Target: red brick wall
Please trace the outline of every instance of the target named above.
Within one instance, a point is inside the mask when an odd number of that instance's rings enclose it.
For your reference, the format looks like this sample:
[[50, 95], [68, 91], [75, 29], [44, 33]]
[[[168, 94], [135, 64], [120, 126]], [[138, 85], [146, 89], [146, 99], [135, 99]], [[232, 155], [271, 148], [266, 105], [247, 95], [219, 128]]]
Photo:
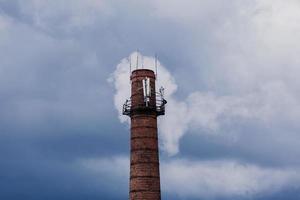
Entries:
[[161, 200], [160, 188], [159, 159], [157, 129], [157, 117], [155, 112], [145, 109], [138, 112], [134, 112], [135, 109], [138, 109], [144, 106], [144, 101], [142, 85], [142, 81], [146, 76], [150, 78], [152, 94], [150, 105], [155, 106], [155, 76], [153, 71], [144, 69], [134, 70], [131, 77], [132, 85], [132, 94], [131, 98], [132, 102], [131, 129], [131, 147], [130, 170], [130, 200]]

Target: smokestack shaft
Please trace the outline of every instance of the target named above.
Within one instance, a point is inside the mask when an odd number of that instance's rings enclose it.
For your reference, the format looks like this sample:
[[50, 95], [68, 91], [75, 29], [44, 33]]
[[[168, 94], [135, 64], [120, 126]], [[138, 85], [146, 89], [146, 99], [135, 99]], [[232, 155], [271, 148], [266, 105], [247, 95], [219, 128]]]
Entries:
[[[161, 200], [160, 183], [159, 160], [157, 125], [157, 116], [156, 109], [150, 109], [156, 106], [155, 83], [155, 75], [152, 70], [142, 69], [132, 71], [131, 79], [132, 83], [131, 108], [131, 145], [130, 168], [130, 200]], [[142, 80], [147, 77], [150, 78], [151, 95], [149, 103], [149, 107], [145, 107]]]

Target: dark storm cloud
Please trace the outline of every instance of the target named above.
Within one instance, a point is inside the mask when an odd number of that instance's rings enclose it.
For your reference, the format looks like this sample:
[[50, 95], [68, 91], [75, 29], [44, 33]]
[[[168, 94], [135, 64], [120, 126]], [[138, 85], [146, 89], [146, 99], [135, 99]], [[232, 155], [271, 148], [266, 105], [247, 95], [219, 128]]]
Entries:
[[[113, 155], [114, 151], [106, 152], [112, 147], [119, 152], [121, 144], [106, 138], [108, 136], [100, 136], [99, 131], [93, 134], [86, 130], [80, 134], [78, 130], [66, 130], [62, 133], [55, 130], [51, 133], [39, 132], [40, 136], [33, 136], [26, 132], [34, 130], [22, 130], [22, 134], [11, 132], [7, 134], [1, 134], [1, 168], [1, 179], [0, 183], [1, 187], [1, 192], [0, 197], [4, 199], [51, 199], [55, 198], [62, 199], [96, 199], [100, 198], [111, 199], [116, 199], [120, 198], [126, 194], [126, 187], [127, 179], [122, 182], [118, 180], [118, 184], [123, 187], [119, 188], [118, 192], [114, 192], [114, 186], [116, 181], [108, 174], [100, 173], [101, 179], [78, 163], [77, 160], [81, 158], [97, 157]], [[71, 132], [69, 136], [65, 136], [66, 132]], [[120, 141], [129, 139], [120, 137]], [[107, 144], [111, 145], [108, 148]]]
[[[185, 157], [189, 157], [193, 160], [197, 160], [199, 159], [204, 160], [227, 159], [237, 159], [245, 163], [250, 162], [255, 163], [259, 166], [274, 167], [278, 167], [297, 166], [300, 164], [297, 158], [299, 154], [296, 141], [293, 142], [289, 141], [290, 146], [288, 148], [282, 144], [287, 143], [288, 138], [284, 138], [280, 140], [271, 137], [267, 134], [263, 136], [258, 134], [270, 131], [263, 128], [243, 127], [243, 135], [238, 138], [239, 142], [234, 142], [234, 138], [211, 135], [201, 135], [189, 133], [189, 137], [184, 137], [181, 141], [181, 149], [180, 156]], [[260, 142], [256, 142], [256, 137], [260, 138]], [[277, 130], [273, 130], [273, 132], [278, 134]]]
[[[138, 48], [146, 55], [159, 54], [160, 60], [174, 75], [179, 86], [177, 98], [182, 99], [195, 90], [214, 90], [219, 94], [233, 94], [243, 86], [253, 82], [262, 83], [251, 78], [252, 72], [257, 70], [262, 77], [268, 79], [267, 75], [262, 75], [268, 69], [259, 70], [255, 68], [245, 73], [238, 73], [227, 66], [243, 66], [247, 64], [225, 60], [224, 57], [232, 59], [238, 58], [254, 65], [265, 66], [273, 63], [264, 58], [257, 63], [251, 60], [257, 59], [250, 50], [255, 40], [251, 38], [254, 27], [246, 28], [248, 16], [243, 14], [256, 5], [249, 1], [245, 3], [227, 2], [223, 1], [210, 3], [191, 1], [183, 5], [175, 1], [150, 2], [142, 1], [98, 1], [94, 0], [82, 1], [42, 1], [0, 0], [0, 156], [0, 199], [127, 199], [127, 177], [120, 177], [114, 173], [105, 171], [105, 166], [99, 163], [100, 173], [82, 165], [90, 159], [100, 159], [128, 154], [128, 128], [118, 122], [117, 113], [112, 102], [114, 90], [107, 80], [120, 60]], [[181, 141], [181, 153], [175, 158], [190, 158], [194, 160], [237, 159], [244, 163], [248, 162], [267, 167], [299, 167], [297, 159], [299, 153], [296, 133], [299, 128], [286, 117], [288, 123], [270, 124], [273, 128], [260, 127], [255, 124], [235, 124], [237, 132], [244, 132], [235, 143], [223, 133], [230, 132], [232, 124], [220, 131], [222, 136], [214, 135], [197, 135], [193, 129]], [[295, 199], [299, 193], [296, 187], [275, 195], [287, 199]], [[170, 192], [163, 194], [166, 199], [182, 199], [186, 198]], [[237, 85], [234, 79], [226, 82], [231, 73], [243, 80]], [[289, 132], [288, 137], [276, 137], [283, 131]], [[272, 195], [256, 198], [275, 199]], [[272, 132], [272, 138], [261, 133]], [[233, 31], [243, 36], [234, 38]], [[164, 155], [162, 161], [171, 159]], [[296, 82], [291, 88], [298, 88]], [[280, 66], [287, 63], [281, 60]]]
[[[1, 75], [1, 84], [0, 88], [1, 98], [1, 112], [0, 116], [1, 136], [1, 198], [6, 199], [97, 199], [101, 198], [110, 199], [119, 199], [122, 195], [122, 189], [119, 193], [113, 192], [113, 181], [103, 173], [101, 177], [103, 182], [96, 180], [94, 174], [76, 164], [76, 160], [83, 158], [105, 157], [127, 152], [128, 146], [128, 136], [120, 126], [116, 128], [114, 124], [118, 124], [115, 111], [109, 108], [113, 106], [111, 101], [112, 95], [106, 79], [111, 72], [102, 67], [101, 58], [97, 54], [102, 54], [95, 49], [88, 49], [84, 42], [72, 38], [62, 37], [57, 29], [48, 33], [44, 30], [35, 26], [28, 13], [22, 14], [20, 2], [14, 1], [5, 2], [1, 1], [1, 12], [7, 25], [1, 30]], [[115, 140], [116, 134], [119, 139]]]

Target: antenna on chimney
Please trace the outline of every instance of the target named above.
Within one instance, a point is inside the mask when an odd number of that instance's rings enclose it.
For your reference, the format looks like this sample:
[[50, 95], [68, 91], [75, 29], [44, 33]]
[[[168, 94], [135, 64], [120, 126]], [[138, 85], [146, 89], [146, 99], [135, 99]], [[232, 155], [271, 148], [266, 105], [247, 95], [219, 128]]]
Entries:
[[143, 79], [143, 89], [144, 101], [146, 104], [146, 106], [147, 108], [150, 101], [151, 94], [150, 79], [149, 77], [145, 77], [145, 79]]
[[144, 58], [142, 54], [141, 57], [142, 69], [144, 69]]
[[130, 74], [132, 70], [132, 65], [131, 56], [131, 54], [129, 58], [130, 68]]
[[156, 76], [155, 76], [157, 80], [158, 73], [157, 75], [157, 54], [155, 54], [155, 71], [156, 75], [155, 73]]
[[137, 48], [137, 56], [136, 65], [136, 69], [138, 69], [139, 55], [139, 50]]

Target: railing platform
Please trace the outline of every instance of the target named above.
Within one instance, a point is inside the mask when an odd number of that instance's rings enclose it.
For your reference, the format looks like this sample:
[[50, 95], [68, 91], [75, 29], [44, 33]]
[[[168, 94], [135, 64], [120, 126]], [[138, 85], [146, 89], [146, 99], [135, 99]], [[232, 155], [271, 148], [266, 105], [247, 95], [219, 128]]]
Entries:
[[[136, 105], [135, 108], [135, 110], [148, 110], [155, 111], [157, 116], [166, 114], [165, 113], [165, 104], [167, 104], [167, 102], [160, 93], [157, 93], [156, 96], [156, 105], [154, 106], [152, 105], [146, 106], [146, 103], [140, 105]], [[127, 99], [123, 106], [123, 115], [127, 115], [129, 116], [131, 115], [133, 110], [132, 107], [131, 99]]]

